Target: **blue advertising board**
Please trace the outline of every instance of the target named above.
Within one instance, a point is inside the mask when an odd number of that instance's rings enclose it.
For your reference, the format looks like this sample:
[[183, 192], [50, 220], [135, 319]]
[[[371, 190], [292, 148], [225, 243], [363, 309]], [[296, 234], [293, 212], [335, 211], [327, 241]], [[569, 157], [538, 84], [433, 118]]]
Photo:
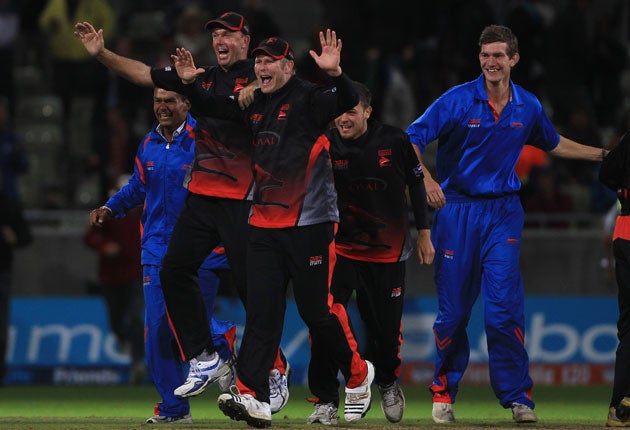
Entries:
[[[44, 298], [15, 298], [12, 302], [7, 358], [9, 367], [6, 384], [115, 384], [128, 382], [129, 357], [119, 351], [115, 337], [110, 330], [104, 302], [100, 297], [48, 297]], [[606, 383], [610, 378], [617, 343], [616, 334], [617, 305], [616, 297], [530, 297], [526, 299], [526, 344], [532, 366], [532, 377], [546, 383]], [[435, 354], [432, 326], [437, 310], [436, 297], [409, 297], [406, 301], [403, 322], [403, 378], [406, 383], [425, 383], [431, 378], [431, 367]], [[294, 300], [287, 303], [282, 347], [294, 370], [293, 384], [305, 384], [309, 353], [308, 331], [298, 314]], [[471, 348], [471, 363], [467, 375], [483, 383], [487, 358], [481, 301], [476, 306], [468, 330]], [[245, 317], [242, 305], [237, 299], [219, 298], [214, 317], [237, 322], [237, 340], [242, 336]], [[355, 307], [348, 308], [360, 343], [362, 338], [361, 325]]]

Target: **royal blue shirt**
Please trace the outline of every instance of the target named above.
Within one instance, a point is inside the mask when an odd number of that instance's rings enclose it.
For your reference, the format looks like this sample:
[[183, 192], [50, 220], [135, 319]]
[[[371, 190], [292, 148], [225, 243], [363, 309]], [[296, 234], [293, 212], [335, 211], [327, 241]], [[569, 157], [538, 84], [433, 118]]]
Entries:
[[[140, 143], [136, 154], [134, 172], [127, 184], [107, 201], [106, 206], [110, 208], [115, 218], [123, 218], [132, 207], [143, 206], [141, 233], [142, 265], [161, 265], [162, 259], [166, 252], [173, 228], [186, 199], [187, 191], [182, 184], [194, 157], [195, 141], [194, 130], [196, 122], [192, 116], [188, 115], [184, 126], [174, 134], [172, 142], [168, 142], [157, 130], [157, 122]], [[212, 252], [203, 264], [201, 268], [210, 269], [227, 268], [227, 260], [221, 247]]]
[[438, 178], [446, 197], [493, 197], [515, 193], [520, 189], [521, 183], [514, 170], [517, 161], [524, 145], [528, 144], [549, 152], [557, 146], [560, 138], [538, 99], [533, 94], [510, 82], [511, 98], [497, 119], [485, 91], [483, 74], [478, 79], [449, 89], [441, 96], [417, 119], [407, 129], [411, 142], [419, 147], [421, 154], [425, 151], [427, 144], [438, 139], [436, 162]]

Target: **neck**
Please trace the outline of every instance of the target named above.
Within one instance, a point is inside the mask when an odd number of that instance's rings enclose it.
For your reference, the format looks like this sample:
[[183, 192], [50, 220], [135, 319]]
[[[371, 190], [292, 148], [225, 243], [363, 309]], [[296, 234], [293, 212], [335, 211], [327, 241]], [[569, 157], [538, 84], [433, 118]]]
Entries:
[[487, 94], [490, 100], [497, 101], [507, 101], [510, 96], [510, 86], [509, 81], [491, 82], [485, 81], [485, 86]]
[[172, 142], [173, 138], [173, 132], [175, 131], [174, 129], [170, 129], [162, 128], [162, 130], [161, 131], [163, 136], [168, 142]]

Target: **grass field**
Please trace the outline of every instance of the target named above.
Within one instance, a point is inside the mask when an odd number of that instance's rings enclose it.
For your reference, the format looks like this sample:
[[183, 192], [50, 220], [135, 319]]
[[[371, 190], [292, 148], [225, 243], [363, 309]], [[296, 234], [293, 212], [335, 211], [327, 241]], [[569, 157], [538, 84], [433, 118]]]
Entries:
[[[232, 421], [222, 415], [216, 406], [217, 390], [213, 387], [191, 401], [191, 411], [194, 421], [193, 425], [144, 425], [145, 419], [152, 415], [152, 406], [159, 398], [152, 385], [140, 386], [89, 386], [41, 387], [7, 386], [0, 388], [0, 430], [29, 429], [63, 430], [72, 429], [139, 429], [143, 428], [218, 429], [249, 428], [245, 423]], [[340, 418], [338, 428], [369, 429], [386, 428], [390, 429], [437, 428], [447, 429], [498, 428], [523, 428], [578, 429], [604, 427], [611, 387], [604, 386], [586, 387], [535, 387], [534, 396], [539, 423], [516, 425], [511, 419], [511, 412], [500, 407], [489, 387], [477, 386], [462, 386], [455, 408], [456, 423], [438, 426], [432, 422], [430, 397], [425, 387], [405, 387], [406, 411], [402, 422], [396, 425], [386, 422], [380, 409], [380, 396], [375, 388], [372, 408], [364, 419], [350, 426]], [[305, 423], [305, 418], [313, 411], [313, 406], [305, 400], [309, 395], [307, 388], [293, 386], [291, 390], [291, 399], [285, 409], [273, 417], [273, 428], [314, 428]]]

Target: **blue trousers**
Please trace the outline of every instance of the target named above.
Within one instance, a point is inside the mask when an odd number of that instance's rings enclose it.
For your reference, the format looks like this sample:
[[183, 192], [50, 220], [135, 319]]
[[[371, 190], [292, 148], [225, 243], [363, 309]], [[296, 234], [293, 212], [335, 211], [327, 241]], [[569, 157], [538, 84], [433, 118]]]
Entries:
[[[160, 266], [147, 265], [143, 267], [144, 283], [145, 311], [145, 354], [148, 368], [154, 384], [163, 401], [156, 404], [154, 413], [165, 416], [179, 416], [189, 414], [190, 408], [188, 400], [175, 397], [172, 391], [184, 383], [188, 371], [187, 364], [182, 361], [168, 318], [159, 276]], [[214, 343], [219, 354], [225, 360], [229, 359], [233, 352], [236, 327], [232, 322], [217, 321], [212, 318], [214, 307], [214, 301], [219, 284], [219, 280], [212, 270], [201, 268], [198, 273], [201, 291], [208, 313]]]
[[484, 318], [487, 341], [491, 385], [502, 406], [508, 409], [514, 401], [534, 407], [531, 397], [532, 380], [529, 375], [529, 359], [525, 348], [524, 305], [523, 283], [519, 267], [519, 257], [524, 216], [518, 196], [513, 195], [494, 199], [450, 199], [445, 207], [435, 212], [432, 235], [436, 252], [434, 272], [438, 301], [438, 313], [433, 327], [437, 349], [437, 355], [434, 379], [431, 389], [434, 401], [450, 403], [455, 401], [459, 383], [469, 362], [470, 348], [466, 330], [474, 304], [481, 292], [484, 308]]

